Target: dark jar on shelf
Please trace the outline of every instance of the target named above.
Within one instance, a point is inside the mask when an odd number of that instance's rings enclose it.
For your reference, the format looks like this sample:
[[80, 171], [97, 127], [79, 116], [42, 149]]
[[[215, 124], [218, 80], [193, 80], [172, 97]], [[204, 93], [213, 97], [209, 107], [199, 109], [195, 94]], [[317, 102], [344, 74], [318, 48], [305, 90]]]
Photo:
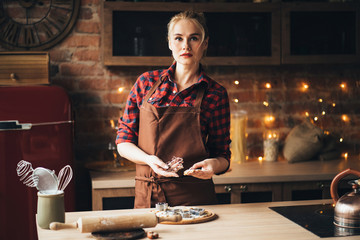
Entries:
[[139, 26], [138, 25], [135, 29], [135, 32], [133, 40], [133, 45], [134, 55], [137, 56], [145, 56], [146, 54], [146, 40], [143, 28]]

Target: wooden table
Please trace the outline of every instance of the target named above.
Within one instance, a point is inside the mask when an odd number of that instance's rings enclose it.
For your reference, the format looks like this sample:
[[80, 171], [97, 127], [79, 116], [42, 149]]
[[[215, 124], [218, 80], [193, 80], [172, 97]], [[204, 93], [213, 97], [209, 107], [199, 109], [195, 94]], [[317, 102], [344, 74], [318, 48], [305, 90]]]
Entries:
[[[225, 174], [214, 177], [215, 188], [217, 193], [231, 193], [231, 203], [241, 203], [241, 192], [272, 191], [272, 201], [288, 201], [292, 200], [291, 195], [293, 190], [316, 189], [322, 190], [323, 198], [330, 198], [329, 189], [330, 183], [336, 174], [348, 168], [360, 170], [360, 155], [345, 159], [326, 161], [314, 161], [291, 164], [285, 161], [272, 162], [258, 161], [251, 161], [239, 164], [232, 164], [231, 170]], [[92, 210], [103, 210], [103, 198], [110, 197], [125, 197], [134, 196], [135, 176], [135, 171], [119, 172], [101, 172], [91, 171], [92, 193]]]
[[[158, 224], [157, 227], [145, 229], [147, 231], [151, 230], [159, 233], [160, 239], [182, 240], [187, 239], [209, 240], [214, 239], [230, 239], [275, 240], [302, 240], [325, 239], [338, 240], [359, 239], [360, 236], [344, 237], [320, 238], [312, 233], [270, 209], [268, 208], [271, 206], [307, 205], [325, 203], [330, 203], [330, 200], [315, 200], [311, 201], [281, 202], [258, 203], [240, 204], [214, 205], [205, 207], [217, 214], [218, 218], [212, 221], [198, 224], [180, 225], [172, 225]], [[74, 229], [68, 229], [55, 231], [42, 229], [38, 228], [38, 234], [39, 240], [53, 240], [70, 239], [74, 240], [87, 239], [91, 238], [91, 233], [81, 233]], [[80, 216], [103, 216], [107, 214], [119, 214], [132, 212], [136, 211], [141, 212], [149, 211], [149, 209], [137, 209], [135, 210], [116, 210], [100, 211], [76, 212], [66, 213], [66, 222], [69, 223], [76, 221]]]

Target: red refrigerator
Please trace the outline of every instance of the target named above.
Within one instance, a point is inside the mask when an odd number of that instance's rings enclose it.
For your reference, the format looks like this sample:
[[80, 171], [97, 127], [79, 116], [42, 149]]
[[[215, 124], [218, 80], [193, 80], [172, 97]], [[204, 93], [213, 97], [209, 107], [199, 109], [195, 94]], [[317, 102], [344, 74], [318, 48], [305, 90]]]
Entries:
[[[54, 86], [32, 86], [20, 87], [2, 86], [0, 90], [0, 239], [22, 240], [27, 239], [33, 240], [37, 239], [36, 226], [37, 196], [37, 189], [23, 185], [16, 171], [18, 161], [24, 160], [30, 162], [33, 168], [42, 167], [54, 170], [57, 175], [60, 169], [68, 164], [73, 168], [73, 122], [71, 106], [68, 96], [62, 88]], [[75, 186], [73, 178], [65, 190], [65, 211], [75, 211]]]

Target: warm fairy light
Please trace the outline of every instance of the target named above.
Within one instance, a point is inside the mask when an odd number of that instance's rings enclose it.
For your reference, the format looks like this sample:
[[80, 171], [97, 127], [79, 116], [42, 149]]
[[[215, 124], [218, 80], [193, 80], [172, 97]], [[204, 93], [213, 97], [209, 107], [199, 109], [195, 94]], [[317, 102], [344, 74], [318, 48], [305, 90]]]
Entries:
[[112, 127], [114, 130], [115, 126], [115, 121], [114, 120], [110, 120], [111, 129]]
[[318, 102], [322, 103], [323, 101], [324, 100], [320, 98], [319, 97]]
[[343, 90], [345, 90], [347, 86], [346, 83], [341, 83], [340, 86]]
[[265, 116], [264, 120], [266, 124], [270, 124], [274, 122], [275, 121], [275, 117], [271, 115], [267, 115], [269, 116]]
[[265, 86], [268, 90], [269, 89], [271, 88], [271, 84], [270, 83], [266, 83]]
[[235, 85], [239, 85], [239, 81], [237, 80], [235, 80], [234, 83]]
[[346, 152], [344, 153], [343, 154], [343, 158], [346, 160], [348, 157], [348, 153]]
[[118, 90], [119, 93], [122, 93], [124, 91], [124, 87], [119, 87]]
[[307, 112], [305, 112], [305, 116], [308, 117], [309, 117], [309, 113]]
[[330, 135], [330, 132], [325, 130], [324, 133], [326, 135]]
[[340, 137], [339, 142], [343, 142], [343, 138], [341, 138]]
[[259, 156], [258, 159], [260, 162], [264, 159], [263, 158], [262, 156]]
[[314, 121], [317, 121], [318, 119], [318, 117], [314, 117]]
[[237, 103], [240, 101], [236, 98], [235, 100], [234, 98], [234, 102]]
[[306, 83], [302, 83], [302, 87], [305, 92], [309, 87], [310, 86]]
[[269, 103], [267, 101], [263, 101], [263, 105], [267, 107], [269, 106]]
[[332, 103], [332, 106], [335, 107], [336, 105], [336, 103]]
[[341, 117], [342, 121], [347, 122], [349, 121], [349, 117], [345, 114], [344, 113]]
[[322, 115], [325, 115], [327, 113], [324, 111], [322, 111]]

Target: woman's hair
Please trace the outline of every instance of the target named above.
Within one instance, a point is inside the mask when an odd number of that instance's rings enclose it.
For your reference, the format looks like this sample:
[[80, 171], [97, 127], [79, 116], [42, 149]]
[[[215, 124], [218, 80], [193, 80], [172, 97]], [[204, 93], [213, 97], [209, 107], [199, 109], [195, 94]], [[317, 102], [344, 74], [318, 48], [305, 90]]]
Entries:
[[187, 11], [181, 12], [173, 16], [169, 22], [167, 26], [168, 32], [168, 40], [170, 36], [170, 34], [173, 29], [175, 24], [180, 20], [189, 20], [193, 22], [201, 31], [202, 43], [208, 36], [208, 31], [204, 14], [199, 12], [195, 12], [190, 10]]

